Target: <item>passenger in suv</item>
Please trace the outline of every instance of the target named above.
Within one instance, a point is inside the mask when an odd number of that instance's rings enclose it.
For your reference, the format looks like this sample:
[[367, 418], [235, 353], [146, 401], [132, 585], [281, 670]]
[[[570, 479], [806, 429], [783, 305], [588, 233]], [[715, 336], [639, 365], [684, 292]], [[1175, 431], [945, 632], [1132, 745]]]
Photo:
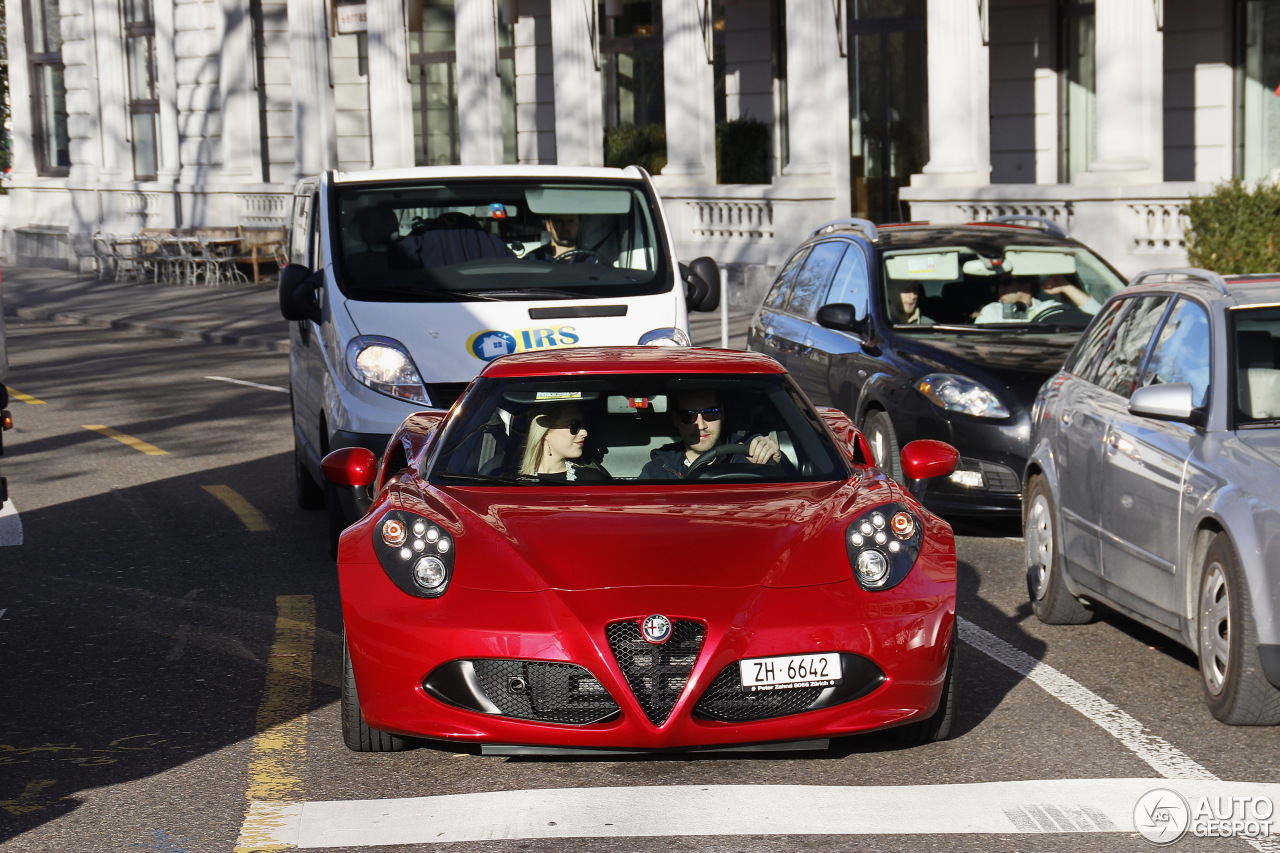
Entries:
[[1043, 388], [1034, 405], [1032, 452], [1026, 473], [1025, 538], [1031, 606], [1041, 621], [1055, 625], [1088, 622], [1102, 603], [1168, 636], [1198, 654], [1204, 699], [1215, 718], [1232, 725], [1280, 724], [1280, 527], [1275, 488], [1280, 468], [1280, 275], [1223, 278], [1203, 270], [1156, 270], [1145, 273], [1103, 307], [1062, 368]]
[[[1000, 514], [1016, 518], [1021, 509], [1022, 473], [1029, 449], [1030, 405], [1042, 383], [1056, 371], [1100, 305], [1125, 282], [1107, 262], [1052, 221], [1028, 217], [1006, 217], [989, 222], [960, 225], [905, 224], [876, 226], [862, 219], [841, 220], [819, 227], [787, 260], [748, 327], [748, 349], [771, 355], [785, 365], [815, 403], [843, 409], [868, 437], [880, 465], [899, 480], [898, 448], [917, 438], [939, 439], [955, 446], [963, 457], [952, 477], [906, 484], [934, 511], [951, 516]], [[1001, 298], [1001, 290], [1025, 294]]]

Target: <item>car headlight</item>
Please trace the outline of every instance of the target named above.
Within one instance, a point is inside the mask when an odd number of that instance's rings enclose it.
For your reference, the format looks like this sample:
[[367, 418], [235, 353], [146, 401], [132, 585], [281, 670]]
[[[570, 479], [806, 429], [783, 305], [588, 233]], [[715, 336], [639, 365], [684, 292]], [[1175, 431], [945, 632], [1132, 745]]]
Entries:
[[980, 417], [999, 418], [1009, 417], [1009, 411], [997, 396], [980, 383], [966, 377], [954, 374], [934, 373], [923, 377], [917, 384], [916, 389], [933, 403], [943, 409], [960, 412]]
[[685, 331], [676, 327], [665, 327], [651, 330], [643, 334], [637, 343], [642, 346], [681, 346], [686, 347], [691, 346], [691, 339]]
[[870, 591], [882, 591], [894, 587], [906, 577], [918, 557], [923, 538], [923, 530], [919, 518], [902, 503], [889, 503], [876, 508], [855, 519], [846, 530], [845, 542], [853, 575], [863, 589]]
[[346, 349], [346, 361], [349, 371], [359, 382], [375, 391], [392, 397], [426, 405], [431, 405], [421, 376], [406, 348], [399, 342], [391, 338], [379, 336], [358, 336], [349, 342]]
[[445, 592], [449, 584], [454, 563], [454, 539], [443, 526], [425, 517], [403, 510], [390, 510], [378, 521], [374, 529], [373, 545], [380, 564], [388, 576], [402, 591], [418, 597], [429, 598], [439, 597]]

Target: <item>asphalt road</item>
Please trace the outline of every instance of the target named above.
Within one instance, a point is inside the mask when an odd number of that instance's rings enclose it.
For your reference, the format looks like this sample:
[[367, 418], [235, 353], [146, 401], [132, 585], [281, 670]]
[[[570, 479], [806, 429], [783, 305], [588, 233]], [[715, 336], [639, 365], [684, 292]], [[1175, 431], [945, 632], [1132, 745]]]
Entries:
[[[1119, 814], [1130, 814], [1141, 793], [1163, 788], [1199, 795], [1276, 796], [1280, 730], [1222, 727], [1201, 703], [1195, 658], [1157, 635], [1115, 616], [1074, 628], [1042, 626], [1027, 608], [1017, 529], [968, 529], [959, 537], [961, 638], [958, 722], [951, 741], [905, 750], [876, 735], [847, 739], [826, 752], [572, 759], [484, 757], [467, 748], [423, 748], [400, 754], [356, 755], [343, 747], [337, 709], [341, 624], [323, 514], [298, 510], [293, 495], [285, 355], [10, 317], [8, 325], [15, 430], [7, 435], [4, 467], [17, 513], [0, 519], [11, 543], [0, 549], [0, 851], [19, 853], [200, 853], [279, 849], [282, 837], [303, 849], [389, 851], [752, 851], [1153, 850]], [[1170, 850], [1280, 849], [1274, 842], [1185, 838]]]

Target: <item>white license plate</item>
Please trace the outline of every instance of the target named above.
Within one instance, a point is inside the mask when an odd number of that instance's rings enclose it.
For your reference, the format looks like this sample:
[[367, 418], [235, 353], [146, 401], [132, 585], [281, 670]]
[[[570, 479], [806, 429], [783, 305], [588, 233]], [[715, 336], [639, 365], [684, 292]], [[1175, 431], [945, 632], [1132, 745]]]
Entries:
[[821, 653], [815, 654], [746, 659], [739, 662], [741, 684], [744, 689], [758, 691], [786, 689], [815, 686], [832, 686], [840, 683], [842, 674], [839, 653]]

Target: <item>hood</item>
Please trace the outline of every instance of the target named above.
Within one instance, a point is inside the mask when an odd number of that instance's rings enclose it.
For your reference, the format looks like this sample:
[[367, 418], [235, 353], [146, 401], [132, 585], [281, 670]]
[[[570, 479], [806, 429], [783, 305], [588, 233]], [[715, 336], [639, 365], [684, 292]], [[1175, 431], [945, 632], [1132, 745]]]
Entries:
[[971, 374], [974, 368], [1009, 379], [1038, 377], [1042, 381], [1059, 369], [1079, 337], [1079, 332], [1061, 333], [1014, 333], [1007, 330], [1002, 332], [957, 334], [901, 335], [897, 337], [897, 347], [904, 355], [929, 365], [930, 369]]
[[[1280, 470], [1280, 427], [1258, 427], [1239, 429], [1234, 432], [1224, 434], [1231, 437], [1224, 442], [1225, 455], [1239, 466], [1239, 477], [1236, 481], [1240, 486], [1250, 482], [1259, 484], [1259, 475], [1264, 472]], [[1269, 491], [1271, 487], [1270, 478], [1264, 474], [1261, 480], [1267, 484], [1264, 488]]]
[[[358, 334], [395, 338], [408, 348], [425, 383], [469, 382], [488, 362], [504, 354], [584, 346], [634, 345], [649, 330], [686, 324], [676, 314], [678, 301], [669, 293], [612, 299], [521, 301], [443, 302], [380, 302], [345, 300], [345, 309]], [[583, 316], [591, 313], [615, 316]]]
[[[616, 496], [597, 488], [588, 495], [575, 487], [502, 489], [448, 489], [446, 494], [466, 534], [456, 539], [457, 566], [453, 583], [473, 588], [516, 591], [551, 589], [568, 591], [649, 586], [731, 588], [757, 586], [803, 586], [844, 581], [852, 576], [843, 538], [857, 490], [850, 483], [844, 482], [781, 487], [735, 484], [731, 491], [716, 486], [651, 489], [619, 489]], [[483, 571], [467, 570], [469, 552], [486, 555]]]

